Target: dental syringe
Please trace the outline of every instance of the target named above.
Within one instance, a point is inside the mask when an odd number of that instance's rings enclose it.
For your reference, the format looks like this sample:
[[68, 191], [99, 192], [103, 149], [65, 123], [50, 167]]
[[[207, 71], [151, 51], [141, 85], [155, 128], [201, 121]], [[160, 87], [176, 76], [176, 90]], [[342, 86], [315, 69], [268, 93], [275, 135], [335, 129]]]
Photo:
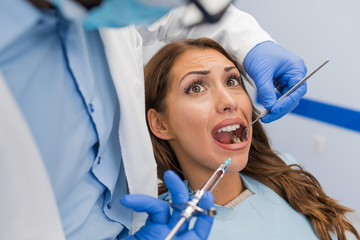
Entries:
[[212, 175], [203, 186], [201, 189], [196, 192], [194, 196], [191, 200], [187, 202], [186, 207], [182, 212], [181, 214], [181, 218], [170, 232], [166, 238], [165, 239], [165, 240], [169, 240], [173, 238], [173, 237], [177, 232], [185, 221], [191, 218], [195, 211], [203, 212], [205, 211], [201, 208], [197, 206], [197, 205], [205, 192], [208, 191], [212, 191], [223, 176], [227, 170], [231, 162], [231, 158], [228, 158], [225, 162], [221, 164], [219, 168], [215, 170], [215, 171]]

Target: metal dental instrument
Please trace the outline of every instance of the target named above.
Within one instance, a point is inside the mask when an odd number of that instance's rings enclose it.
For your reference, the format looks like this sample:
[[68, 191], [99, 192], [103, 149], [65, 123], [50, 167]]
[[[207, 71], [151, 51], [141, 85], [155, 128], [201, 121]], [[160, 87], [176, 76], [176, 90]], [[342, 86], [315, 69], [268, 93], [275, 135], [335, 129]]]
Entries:
[[[277, 102], [279, 101], [290, 94], [315, 73], [326, 64], [330, 61], [327, 59], [306, 76], [289, 90], [278, 99]], [[241, 142], [246, 141], [248, 138], [248, 129], [255, 123], [260, 119], [270, 112], [270, 111], [271, 110], [267, 109], [261, 113], [252, 123], [245, 128], [241, 135], [241, 139], [240, 137]]]
[[225, 162], [220, 165], [220, 166], [207, 181], [200, 190], [197, 191], [194, 196], [191, 200], [187, 202], [186, 207], [181, 213], [182, 217], [181, 218], [170, 232], [164, 240], [168, 240], [172, 239], [177, 232], [185, 221], [191, 218], [195, 211], [203, 212], [205, 211], [201, 208], [197, 206], [197, 205], [200, 200], [205, 192], [206, 191], [212, 191], [223, 176], [227, 170], [231, 162], [231, 158], [228, 158]]

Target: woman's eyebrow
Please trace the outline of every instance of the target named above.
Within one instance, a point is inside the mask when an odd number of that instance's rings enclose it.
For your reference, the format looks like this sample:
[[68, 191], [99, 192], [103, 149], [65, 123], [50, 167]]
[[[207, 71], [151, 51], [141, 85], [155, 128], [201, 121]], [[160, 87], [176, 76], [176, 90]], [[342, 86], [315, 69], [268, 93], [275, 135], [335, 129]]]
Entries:
[[232, 66], [224, 68], [224, 71], [227, 72], [228, 72], [233, 69], [237, 67], [234, 66]]
[[180, 81], [180, 82], [187, 76], [193, 74], [197, 74], [206, 75], [210, 73], [210, 71], [208, 70], [206, 71], [192, 71], [185, 74]]
[[[182, 80], [187, 76], [193, 74], [197, 74], [206, 75], [210, 73], [210, 71], [209, 70], [206, 70], [202, 71], [192, 71], [187, 73], [181, 78], [180, 82], [180, 84]], [[226, 72], [228, 72], [237, 67], [233, 66], [228, 66], [230, 67], [225, 67], [224, 70]]]

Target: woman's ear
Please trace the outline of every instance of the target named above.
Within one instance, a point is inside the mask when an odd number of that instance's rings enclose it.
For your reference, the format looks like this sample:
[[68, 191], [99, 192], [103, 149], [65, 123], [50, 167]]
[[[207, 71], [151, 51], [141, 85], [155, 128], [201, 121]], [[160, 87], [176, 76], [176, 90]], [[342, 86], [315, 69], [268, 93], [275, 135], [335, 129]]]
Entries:
[[173, 137], [169, 128], [166, 121], [165, 120], [163, 114], [156, 111], [156, 110], [152, 108], [147, 111], [147, 119], [149, 127], [152, 133], [157, 137], [164, 140], [169, 140], [173, 138]]

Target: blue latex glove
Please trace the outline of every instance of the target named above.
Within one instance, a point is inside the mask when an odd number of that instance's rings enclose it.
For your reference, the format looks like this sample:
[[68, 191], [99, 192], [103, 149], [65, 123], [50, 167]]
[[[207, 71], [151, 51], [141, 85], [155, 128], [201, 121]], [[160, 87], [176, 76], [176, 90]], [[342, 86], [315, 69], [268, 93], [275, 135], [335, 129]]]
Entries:
[[299, 57], [271, 41], [267, 41], [259, 44], [252, 49], [246, 56], [243, 64], [246, 71], [255, 82], [259, 96], [263, 105], [266, 109], [270, 109], [270, 112], [262, 118], [262, 122], [268, 123], [278, 119], [294, 109], [298, 104], [300, 100], [305, 94], [307, 90], [306, 82], [304, 83], [288, 96], [276, 103], [276, 93], [275, 88], [282, 94], [286, 92], [306, 75], [307, 70], [303, 60]]
[[[165, 238], [181, 217], [181, 210], [174, 209], [172, 214], [170, 214], [170, 210], [169, 203], [146, 195], [136, 194], [128, 195], [121, 198], [121, 204], [138, 212], [145, 212], [149, 214], [146, 224], [134, 235], [125, 239], [130, 240], [138, 240], [142, 239], [153, 240], [165, 239]], [[189, 230], [188, 227], [189, 223], [186, 221], [173, 239], [195, 239], [193, 240], [207, 239], [210, 232], [213, 221], [213, 218], [205, 214], [200, 214], [193, 229]], [[173, 203], [177, 205], [185, 204], [189, 200], [188, 191], [183, 182], [173, 171], [170, 170], [165, 172], [164, 177], [164, 181], [171, 194]], [[208, 209], [213, 206], [214, 202], [212, 194], [210, 192], [206, 192], [198, 205], [204, 209]]]

